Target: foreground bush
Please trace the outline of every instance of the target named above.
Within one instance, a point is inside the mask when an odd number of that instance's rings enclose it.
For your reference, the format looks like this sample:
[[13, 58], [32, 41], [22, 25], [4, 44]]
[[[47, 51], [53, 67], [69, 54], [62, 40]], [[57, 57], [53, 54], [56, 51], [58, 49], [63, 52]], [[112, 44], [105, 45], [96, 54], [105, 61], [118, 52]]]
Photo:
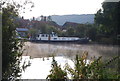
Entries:
[[53, 56], [52, 67], [51, 65], [52, 69], [50, 71], [50, 75], [48, 75], [47, 79], [66, 79], [67, 77], [67, 72], [61, 69], [60, 65], [57, 64], [57, 60], [56, 62], [54, 57]]
[[52, 66], [53, 66], [50, 72], [52, 73], [49, 76], [48, 74], [49, 79], [64, 79], [66, 78], [68, 73], [70, 74], [72, 79], [118, 79], [120, 75], [117, 72], [117, 67], [111, 63], [115, 63], [113, 62], [117, 63], [117, 61], [118, 61], [120, 57], [118, 56], [114, 57], [111, 59], [107, 61], [103, 61], [102, 58], [103, 57], [94, 58], [96, 57], [91, 58], [91, 60], [87, 60], [88, 58], [87, 59], [88, 55], [88, 52], [84, 52], [82, 56], [76, 55], [76, 56], [73, 62], [74, 62], [74, 68], [70, 67], [71, 66], [67, 63], [65, 64], [65, 68], [63, 71], [60, 66], [58, 66], [56, 61], [55, 60], [53, 56], [53, 61]]

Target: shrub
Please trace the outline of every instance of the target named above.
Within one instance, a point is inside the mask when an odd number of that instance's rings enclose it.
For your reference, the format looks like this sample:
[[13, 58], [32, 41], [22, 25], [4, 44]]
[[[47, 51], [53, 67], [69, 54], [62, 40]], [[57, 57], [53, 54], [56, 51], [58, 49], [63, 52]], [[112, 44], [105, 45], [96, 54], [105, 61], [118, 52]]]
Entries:
[[64, 79], [67, 75], [68, 72], [70, 74], [72, 79], [118, 79], [120, 75], [116, 72], [113, 72], [118, 70], [114, 70], [117, 68], [112, 68], [107, 65], [109, 65], [114, 62], [120, 60], [119, 58], [120, 58], [119, 56], [114, 57], [111, 59], [107, 61], [102, 61], [102, 56], [101, 56], [97, 58], [94, 57], [89, 60], [87, 59], [88, 55], [88, 53], [89, 52], [85, 51], [82, 56], [76, 55], [75, 59], [73, 60], [74, 64], [74, 68], [70, 67], [70, 66], [67, 62], [65, 65], [65, 69], [66, 71], [61, 70], [60, 66], [57, 65], [57, 63], [53, 57], [53, 60], [51, 74], [47, 76], [51, 79]]
[[47, 79], [54, 79], [52, 80], [61, 79], [66, 79], [67, 77], [67, 72], [61, 69], [61, 66], [57, 64], [57, 60], [56, 62], [54, 56], [53, 57], [52, 66], [51, 64], [52, 70], [51, 68], [50, 73], [47, 77]]

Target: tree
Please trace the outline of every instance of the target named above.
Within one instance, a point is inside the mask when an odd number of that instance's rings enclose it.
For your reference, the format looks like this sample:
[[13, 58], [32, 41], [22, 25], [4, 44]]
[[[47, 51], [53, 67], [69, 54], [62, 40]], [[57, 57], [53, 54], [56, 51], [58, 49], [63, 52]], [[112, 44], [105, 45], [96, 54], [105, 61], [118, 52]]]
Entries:
[[40, 32], [36, 29], [30, 28], [32, 29], [28, 29], [30, 30], [28, 31], [30, 35], [31, 38], [35, 38], [37, 33], [38, 33]]
[[5, 79], [13, 79], [20, 76], [21, 75], [17, 73], [21, 72], [21, 70], [19, 66], [20, 62], [20, 58], [19, 57], [21, 56], [22, 52], [20, 51], [22, 47], [22, 45], [18, 40], [17, 38], [16, 40], [16, 24], [14, 22], [14, 17], [17, 17], [18, 15], [18, 14], [14, 6], [12, 5], [7, 5], [7, 7], [6, 8], [2, 8], [2, 19], [3, 17], [2, 22], [2, 78]]
[[105, 35], [106, 36], [107, 36], [112, 39], [114, 43], [115, 42], [116, 44], [117, 40], [116, 42], [117, 38], [117, 34], [118, 36], [120, 33], [120, 26], [119, 28], [120, 24], [119, 25], [120, 17], [119, 16], [120, 12], [120, 8], [119, 10], [120, 6], [120, 2], [104, 2], [102, 6], [103, 8], [103, 10], [100, 9], [95, 15], [95, 23], [97, 24], [98, 28], [98, 32]]
[[[47, 77], [47, 79], [53, 79], [53, 81], [57, 81], [57, 78], [59, 80], [60, 79], [60, 81], [61, 81], [61, 79], [67, 79], [67, 72], [61, 69], [61, 66], [57, 64], [57, 60], [56, 62], [54, 57], [53, 55], [52, 67], [51, 65], [52, 69], [51, 68], [50, 73]], [[64, 81], [65, 80], [63, 80], [63, 81]]]
[[75, 32], [74, 28], [70, 27], [67, 29], [67, 36], [74, 36]]
[[97, 29], [95, 25], [89, 25], [87, 28], [86, 33], [87, 38], [88, 37], [93, 41], [97, 40], [96, 39]]
[[88, 52], [86, 51], [81, 55], [83, 56], [81, 56], [77, 54], [75, 58], [75, 59], [72, 60], [74, 64], [74, 65], [72, 68], [67, 62], [64, 67], [66, 68], [63, 71], [59, 65], [58, 67], [57, 60], [56, 62], [53, 56], [52, 67], [52, 69], [50, 71], [50, 75], [48, 75], [48, 79], [52, 79], [54, 81], [58, 81], [55, 79], [60, 79], [60, 81], [61, 81], [61, 78], [64, 81], [66, 81], [63, 79], [66, 79], [67, 74], [71, 74], [70, 75], [73, 80], [74, 81], [75, 78], [75, 81], [79, 81], [79, 79], [117, 79], [115, 80], [119, 79], [119, 75], [120, 76], [118, 72], [117, 72], [119, 69], [116, 65], [115, 63], [120, 60], [120, 57], [118, 56], [116, 56], [112, 58], [109, 60], [102, 60], [102, 56], [98, 57], [99, 58], [91, 57], [92, 58], [88, 60]]
[[76, 36], [81, 37], [85, 37], [86, 36], [86, 32], [87, 28], [85, 25], [81, 24], [77, 26], [76, 29]]
[[[23, 47], [22, 49], [23, 44], [22, 40], [20, 40], [15, 37], [17, 37], [16, 26], [17, 28], [17, 23], [15, 23], [15, 18], [19, 16], [19, 12], [18, 12], [20, 9], [21, 7], [22, 9], [21, 5], [20, 5], [16, 3], [15, 2], [14, 0], [10, 1], [10, 2], [6, 0], [6, 3], [5, 1], [1, 1], [0, 6], [1, 8], [2, 6], [2, 79], [13, 80], [18, 78], [16, 77], [20, 77], [21, 75], [19, 74], [21, 71], [22, 70], [20, 66], [21, 57], [23, 52]], [[27, 4], [27, 1], [25, 1], [25, 4]], [[31, 3], [30, 0], [29, 3]], [[23, 4], [22, 6], [24, 6]]]

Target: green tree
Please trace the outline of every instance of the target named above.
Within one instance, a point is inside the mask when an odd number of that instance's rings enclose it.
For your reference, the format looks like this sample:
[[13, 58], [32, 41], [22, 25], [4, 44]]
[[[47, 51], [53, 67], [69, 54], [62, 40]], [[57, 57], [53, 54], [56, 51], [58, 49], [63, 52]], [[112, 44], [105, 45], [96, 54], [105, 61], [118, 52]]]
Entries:
[[53, 56], [52, 67], [51, 65], [52, 69], [51, 68], [50, 73], [47, 77], [47, 79], [53, 79], [53, 81], [55, 80], [56, 81], [60, 79], [67, 79], [67, 72], [61, 69], [61, 66], [57, 64], [57, 60], [56, 62], [54, 57]]
[[86, 32], [87, 28], [85, 25], [81, 24], [79, 25], [75, 28], [76, 32], [75, 30], [76, 34], [75, 35], [79, 37], [85, 37], [86, 36]]
[[[17, 25], [19, 24], [15, 23], [15, 19], [19, 16], [19, 11], [20, 11], [22, 7], [20, 6], [22, 5], [18, 4], [13, 0], [9, 2], [10, 1], [6, 0], [6, 3], [5, 1], [1, 1], [0, 6], [1, 8], [2, 6], [2, 13], [1, 11], [2, 15], [2, 79], [12, 80], [16, 79], [16, 78], [21, 76], [21, 74], [19, 74], [22, 70], [22, 68], [20, 66], [21, 57], [23, 52], [23, 43], [24, 43], [23, 41], [16, 38], [18, 34], [17, 35], [16, 28], [17, 27], [18, 27]], [[23, 5], [21, 6], [25, 6], [25, 4], [27, 4], [28, 3], [26, 0], [24, 5]], [[30, 5], [32, 2], [29, 1]]]
[[53, 26], [48, 25], [46, 30], [48, 34], [49, 32], [49, 35], [52, 31], [53, 32], [57, 33], [57, 29]]
[[74, 36], [75, 32], [75, 29], [71, 27], [70, 26], [67, 30], [67, 36]]
[[65, 71], [60, 68], [62, 67], [58, 66], [57, 61], [56, 62], [54, 58], [53, 57], [52, 68], [50, 71], [52, 73], [49, 75], [48, 76], [49, 79], [54, 79], [52, 80], [61, 79], [65, 79], [62, 77], [66, 77], [68, 73], [72, 76], [70, 77], [76, 81], [76, 79], [117, 79], [116, 80], [120, 77], [120, 75], [117, 71], [120, 69], [114, 64], [120, 60], [120, 57], [118, 56], [116, 56], [107, 61], [102, 60], [102, 56], [101, 56], [97, 58], [93, 57], [89, 60], [88, 59], [88, 53], [86, 50], [81, 57], [80, 55], [79, 57], [78, 53], [73, 61], [74, 63], [74, 67], [71, 67], [67, 62], [64, 67], [65, 67]]
[[13, 79], [20, 76], [21, 75], [17, 73], [21, 72], [21, 70], [19, 66], [20, 62], [20, 57], [22, 53], [21, 48], [22, 50], [22, 45], [18, 40], [17, 38], [16, 40], [16, 24], [14, 22], [14, 18], [18, 16], [18, 15], [17, 11], [13, 5], [7, 5], [7, 7], [6, 8], [2, 8], [2, 19], [3, 17], [2, 22], [2, 78], [5, 79]]
[[100, 9], [95, 15], [95, 23], [97, 24], [98, 28], [99, 35], [100, 34], [104, 34], [102, 35], [107, 36], [112, 39], [109, 40], [113, 40], [113, 43], [116, 43], [117, 41], [117, 37], [120, 33], [120, 26], [119, 28], [120, 24], [119, 25], [120, 16], [119, 18], [120, 11], [119, 7], [120, 9], [120, 2], [111, 2], [113, 3], [109, 2], [104, 2], [102, 6], [103, 8], [103, 10]]
[[97, 40], [96, 39], [97, 29], [93, 24], [91, 27], [87, 27], [86, 34], [87, 38], [88, 37], [93, 41]]
[[44, 23], [34, 23], [33, 25], [33, 29], [41, 31], [38, 33], [47, 33], [47, 25]]
[[36, 29], [30, 28], [32, 29], [28, 29], [30, 30], [28, 31], [31, 37], [31, 38], [35, 38], [37, 33], [38, 33], [40, 32]]

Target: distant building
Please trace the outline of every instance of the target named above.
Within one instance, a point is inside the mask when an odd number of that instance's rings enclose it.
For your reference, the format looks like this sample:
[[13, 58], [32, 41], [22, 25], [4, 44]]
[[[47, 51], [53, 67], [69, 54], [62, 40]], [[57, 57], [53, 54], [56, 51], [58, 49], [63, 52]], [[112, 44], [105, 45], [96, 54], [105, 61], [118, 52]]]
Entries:
[[16, 30], [20, 36], [21, 37], [27, 37], [28, 35], [28, 29], [26, 28], [16, 28]]

